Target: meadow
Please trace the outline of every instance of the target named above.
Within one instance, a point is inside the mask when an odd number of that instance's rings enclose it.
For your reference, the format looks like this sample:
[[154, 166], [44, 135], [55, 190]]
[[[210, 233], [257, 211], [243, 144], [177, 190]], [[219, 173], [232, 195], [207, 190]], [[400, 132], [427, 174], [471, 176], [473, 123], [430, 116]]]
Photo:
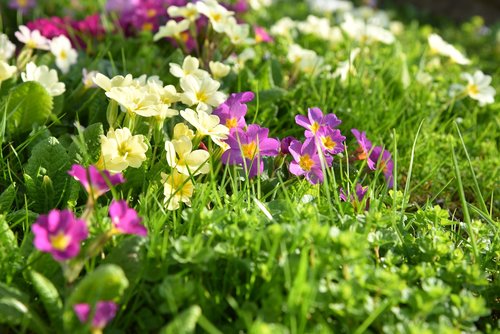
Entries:
[[399, 11], [338, 0], [247, 0], [229, 1], [145, 0], [55, 1], [13, 0], [0, 2], [0, 333], [284, 333], [497, 333], [500, 326], [499, 237], [500, 105], [496, 93], [500, 87], [500, 24], [488, 25], [478, 16], [460, 24], [411, 9]]

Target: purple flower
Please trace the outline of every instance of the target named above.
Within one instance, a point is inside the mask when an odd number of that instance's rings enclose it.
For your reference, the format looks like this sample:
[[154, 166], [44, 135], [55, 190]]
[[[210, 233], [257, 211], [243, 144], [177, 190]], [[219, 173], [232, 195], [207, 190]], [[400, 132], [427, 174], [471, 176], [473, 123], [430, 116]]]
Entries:
[[372, 149], [372, 143], [368, 140], [364, 131], [360, 133], [357, 129], [353, 128], [351, 131], [355, 137], [357, 141], [359, 146], [356, 150], [356, 160], [367, 160], [367, 165], [371, 170], [375, 170], [375, 164], [376, 160], [373, 160], [370, 152]]
[[265, 28], [258, 26], [254, 26], [255, 38], [256, 43], [260, 43], [264, 42], [265, 43], [269, 43], [273, 42], [273, 39], [265, 29]]
[[118, 13], [129, 12], [133, 11], [136, 7], [140, 5], [141, 0], [108, 0], [105, 7], [107, 12], [111, 11], [118, 12]]
[[303, 115], [297, 115], [295, 118], [296, 124], [305, 128], [306, 129], [305, 134], [306, 137], [313, 137], [316, 133], [321, 127], [327, 127], [334, 128], [341, 124], [341, 120], [339, 120], [335, 114], [331, 114], [323, 115], [322, 111], [318, 108], [309, 108], [307, 117]]
[[261, 128], [258, 124], [250, 124], [245, 132], [243, 129], [237, 128], [230, 134], [225, 142], [231, 147], [224, 152], [221, 158], [223, 164], [241, 165], [247, 170], [249, 178], [251, 178], [263, 172], [264, 164], [263, 166], [262, 156], [276, 156], [279, 152], [280, 142], [276, 139], [268, 137], [269, 130], [266, 128]]
[[109, 207], [109, 214], [112, 220], [114, 227], [118, 232], [126, 234], [133, 234], [141, 236], [147, 236], [147, 230], [141, 223], [141, 219], [138, 215], [136, 211], [128, 206], [126, 200], [122, 200], [116, 201], [114, 199]]
[[329, 153], [333, 155], [338, 154], [344, 151], [344, 147], [343, 143], [346, 138], [342, 136], [340, 130], [327, 127], [322, 127], [316, 132], [316, 137], [317, 137], [321, 147], [324, 151]]
[[281, 149], [281, 153], [286, 155], [289, 154], [290, 154], [289, 147], [292, 142], [297, 141], [297, 139], [292, 136], [288, 136], [284, 138], [283, 138], [280, 143]]
[[39, 30], [41, 34], [45, 37], [49, 39], [59, 36], [63, 35], [69, 38], [68, 29], [69, 25], [70, 27], [71, 22], [69, 18], [53, 17], [47, 18], [40, 18], [33, 21], [27, 23], [27, 27], [32, 31], [35, 30]]
[[[102, 330], [115, 316], [118, 309], [118, 305], [112, 301], [100, 301], [96, 303], [95, 312], [92, 321], [91, 326], [93, 330]], [[91, 314], [91, 305], [84, 303], [76, 304], [72, 307], [81, 323], [87, 323]]]
[[53, 209], [46, 215], [40, 215], [37, 220], [32, 226], [32, 230], [35, 236], [34, 244], [37, 249], [43, 252], [51, 253], [54, 259], [58, 261], [62, 261], [70, 259], [78, 255], [80, 248], [80, 242], [86, 239], [88, 235], [87, 225], [83, 220], [77, 219], [71, 211], [66, 209], [61, 211]]
[[[312, 184], [315, 184], [323, 182], [324, 177], [321, 164], [321, 159], [316, 146], [314, 138], [309, 138], [305, 140], [304, 144], [298, 141], [292, 142], [288, 149], [294, 160], [289, 164], [289, 171], [293, 174], [297, 176], [305, 175], [306, 179]], [[332, 156], [325, 156], [326, 166], [331, 166], [332, 160]]]
[[72, 166], [72, 169], [67, 173], [72, 176], [78, 181], [79, 181], [86, 190], [89, 195], [93, 196], [94, 200], [103, 194], [110, 190], [110, 186], [114, 186], [121, 183], [125, 182], [123, 175], [119, 173], [113, 175], [108, 171], [104, 170], [102, 171], [98, 170], [95, 166], [91, 165], [87, 168], [76, 164]]
[[15, 9], [19, 11], [23, 14], [27, 14], [30, 10], [36, 6], [36, 0], [10, 0], [9, 3], [9, 7], [13, 9]]
[[211, 114], [217, 115], [220, 119], [221, 124], [223, 124], [231, 130], [237, 128], [244, 128], [246, 124], [244, 117], [247, 111], [247, 107], [246, 103], [250, 102], [255, 96], [253, 92], [247, 91], [249, 92], [235, 93], [231, 94], [228, 99], [216, 108]]
[[[356, 208], [358, 204], [362, 202], [368, 190], [368, 186], [363, 187], [360, 183], [358, 183], [355, 188], [355, 197], [352, 193], [349, 197], [348, 201], [348, 197], [342, 188], [340, 188], [339, 195], [340, 199], [345, 202], [350, 201], [353, 205]], [[369, 199], [367, 199], [366, 203], [365, 210], [368, 210], [369, 206]]]
[[376, 146], [370, 155], [370, 160], [377, 162], [377, 168], [383, 171], [388, 187], [391, 188], [393, 187], [393, 173], [394, 163], [390, 152], [382, 148], [383, 147]]

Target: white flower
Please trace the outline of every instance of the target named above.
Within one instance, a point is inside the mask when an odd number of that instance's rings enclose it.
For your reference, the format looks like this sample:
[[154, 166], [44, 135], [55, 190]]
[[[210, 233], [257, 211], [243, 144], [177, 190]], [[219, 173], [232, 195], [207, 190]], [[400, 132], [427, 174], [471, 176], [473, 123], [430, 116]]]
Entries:
[[2, 60], [0, 60], [0, 84], [4, 81], [10, 78], [16, 73], [17, 69], [17, 67], [15, 66], [11, 66], [6, 62]]
[[85, 89], [94, 88], [98, 86], [94, 83], [94, 80], [96, 76], [98, 73], [97, 71], [87, 71], [86, 67], [85, 69], [84, 67], [82, 70], [82, 82], [84, 86]]
[[167, 37], [171, 37], [177, 39], [181, 39], [181, 34], [185, 31], [189, 29], [190, 21], [186, 19], [179, 22], [177, 22], [174, 20], [169, 20], [165, 25], [160, 27], [158, 32], [154, 36], [152, 40], [157, 41], [162, 38]]
[[196, 6], [192, 3], [188, 3], [187, 5], [183, 7], [171, 6], [168, 7], [167, 11], [170, 17], [181, 17], [188, 20], [192, 22], [196, 21], [196, 19], [198, 19], [200, 15]]
[[183, 78], [191, 75], [201, 79], [209, 73], [199, 68], [199, 59], [191, 56], [187, 56], [184, 60], [182, 66], [174, 63], [169, 63], [170, 69], [170, 73], [174, 76], [178, 78]]
[[186, 136], [181, 136], [180, 138], [165, 142], [166, 158], [169, 166], [176, 169], [180, 174], [190, 175], [207, 174], [210, 169], [208, 162], [210, 156], [209, 152], [202, 150], [193, 150], [191, 139]]
[[166, 173], [161, 173], [162, 182], [164, 185], [164, 197], [165, 195], [164, 203], [166, 206], [167, 210], [175, 210], [179, 208], [179, 203], [182, 202], [191, 207], [191, 198], [193, 194], [194, 187], [192, 182], [189, 176], [181, 174], [174, 170], [170, 175], [164, 174]]
[[173, 139], [179, 139], [184, 136], [188, 137], [191, 141], [194, 137], [194, 133], [187, 125], [182, 122], [178, 122], [174, 127], [173, 132]]
[[314, 74], [321, 66], [323, 62], [323, 58], [318, 56], [313, 50], [304, 49], [296, 44], [292, 44], [289, 49], [288, 54], [288, 60], [296, 66], [303, 72], [310, 74]]
[[70, 40], [66, 36], [62, 35], [52, 39], [50, 42], [50, 50], [52, 54], [56, 57], [56, 64], [59, 69], [64, 73], [68, 72], [71, 65], [75, 64], [77, 60], [77, 54], [76, 50], [72, 48]]
[[127, 112], [137, 114], [144, 117], [159, 116], [159, 110], [158, 106], [161, 102], [156, 94], [152, 94], [140, 88], [132, 86], [127, 86], [125, 87], [114, 87], [109, 91], [105, 93], [108, 98], [114, 100], [124, 108]]
[[258, 10], [262, 8], [263, 7], [268, 7], [272, 4], [272, 0], [249, 0], [250, 7], [254, 10]]
[[222, 141], [226, 139], [229, 133], [229, 129], [224, 125], [220, 124], [220, 120], [218, 116], [214, 115], [210, 115], [202, 110], [197, 112], [188, 108], [180, 112], [181, 116], [193, 126], [197, 129], [199, 135], [204, 136], [210, 136], [210, 137], [214, 143], [223, 148], [228, 146]]
[[313, 15], [309, 15], [306, 20], [306, 21], [297, 23], [297, 27], [300, 32], [304, 34], [310, 34], [325, 39], [329, 39], [329, 34], [331, 29], [330, 22], [327, 18], [320, 18]]
[[112, 88], [117, 87], [123, 87], [130, 86], [133, 82], [133, 78], [131, 74], [128, 74], [124, 77], [120, 75], [116, 76], [111, 79], [110, 79], [106, 76], [100, 73], [97, 73], [93, 79], [94, 83], [98, 86], [103, 89], [107, 92], [111, 90]]
[[199, 79], [193, 76], [188, 76], [180, 79], [180, 85], [184, 92], [181, 95], [181, 101], [185, 104], [189, 106], [197, 105], [197, 110], [211, 111], [211, 107], [217, 107], [224, 101], [226, 97], [224, 93], [218, 91], [220, 84], [218, 81], [214, 80], [207, 76], [201, 79]]
[[295, 28], [297, 23], [294, 21], [289, 17], [284, 17], [280, 19], [271, 27], [270, 33], [276, 36], [290, 36], [290, 32]]
[[248, 60], [253, 59], [256, 57], [256, 53], [254, 49], [252, 48], [246, 48], [238, 55], [232, 55], [228, 58], [228, 62], [234, 66], [232, 68], [235, 73], [239, 73], [239, 71], [245, 67], [245, 64]]
[[65, 91], [65, 84], [58, 81], [58, 76], [56, 70], [50, 69], [44, 65], [38, 67], [32, 62], [27, 64], [25, 72], [21, 73], [21, 77], [24, 82], [31, 81], [35, 81], [41, 84], [48, 92], [52, 96], [57, 96], [63, 94]]
[[255, 41], [248, 37], [250, 32], [250, 28], [248, 24], [238, 24], [234, 18], [230, 17], [227, 21], [226, 27], [224, 31], [229, 38], [232, 44], [237, 45], [247, 44], [251, 44]]
[[428, 42], [430, 46], [432, 53], [438, 54], [449, 57], [453, 61], [458, 64], [462, 65], [466, 65], [470, 64], [470, 60], [464, 56], [461, 52], [452, 45], [443, 40], [439, 35], [435, 34], [431, 34], [428, 38]]
[[381, 42], [385, 44], [392, 44], [395, 40], [394, 35], [389, 31], [380, 26], [370, 23], [366, 23], [363, 19], [355, 18], [350, 14], [344, 15], [345, 21], [340, 24], [341, 28], [346, 32], [348, 36], [358, 41], [363, 42], [369, 42], [376, 41]]
[[210, 21], [215, 31], [221, 33], [226, 29], [226, 23], [228, 18], [235, 14], [231, 11], [228, 11], [225, 7], [221, 6], [217, 1], [213, 0], [203, 0], [196, 3], [196, 7], [200, 13], [206, 16]]
[[209, 67], [211, 72], [213, 76], [216, 80], [224, 77], [228, 75], [231, 69], [231, 67], [220, 62], [209, 61]]
[[101, 167], [108, 170], [113, 173], [117, 173], [122, 171], [128, 167], [139, 168], [146, 159], [146, 152], [148, 148], [143, 135], [137, 135], [133, 136], [128, 128], [122, 128], [124, 129], [109, 130], [106, 136], [101, 135], [101, 158], [98, 164]]
[[21, 25], [19, 27], [19, 31], [15, 32], [15, 35], [18, 40], [23, 43], [29, 48], [34, 49], [49, 50], [49, 40], [42, 35], [39, 30], [35, 30], [31, 31], [27, 26]]
[[473, 75], [466, 73], [462, 73], [462, 78], [468, 81], [467, 85], [465, 88], [467, 95], [473, 99], [479, 101], [479, 105], [482, 106], [494, 103], [494, 97], [496, 92], [494, 88], [490, 84], [492, 80], [492, 76], [486, 75], [481, 71], [477, 70]]
[[314, 10], [320, 13], [326, 13], [324, 12], [331, 13], [337, 11], [348, 11], [352, 9], [353, 5], [350, 1], [338, 0], [308, 0], [310, 7]]
[[340, 82], [344, 82], [346, 81], [349, 74], [356, 75], [356, 70], [354, 66], [354, 61], [358, 54], [359, 54], [360, 50], [359, 48], [354, 48], [351, 52], [348, 60], [339, 63], [339, 64], [336, 70], [333, 74], [333, 78], [340, 77]]
[[14, 53], [16, 48], [14, 44], [9, 40], [7, 35], [3, 34], [0, 34], [0, 60], [6, 61], [10, 59]]

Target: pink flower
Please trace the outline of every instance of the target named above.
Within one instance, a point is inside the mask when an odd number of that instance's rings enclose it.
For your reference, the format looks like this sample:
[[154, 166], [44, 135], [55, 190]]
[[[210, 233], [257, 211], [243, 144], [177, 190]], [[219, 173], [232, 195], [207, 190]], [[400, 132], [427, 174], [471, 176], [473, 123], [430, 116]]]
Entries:
[[394, 163], [390, 152], [386, 150], [379, 146], [376, 146], [370, 155], [371, 160], [377, 163], [377, 168], [382, 170], [388, 186], [389, 188], [393, 188], [393, 173]]
[[303, 115], [297, 115], [295, 118], [296, 124], [305, 128], [306, 129], [305, 134], [306, 138], [313, 137], [320, 128], [324, 127], [328, 127], [332, 129], [336, 128], [341, 122], [335, 114], [331, 114], [323, 115], [322, 111], [318, 108], [309, 108], [307, 117]]
[[118, 232], [126, 234], [133, 234], [141, 236], [147, 236], [147, 230], [141, 223], [141, 219], [138, 215], [136, 211], [128, 206], [126, 200], [121, 200], [117, 201], [113, 200], [109, 208], [109, 214], [112, 220], [114, 227]]
[[121, 183], [125, 182], [123, 175], [119, 173], [113, 175], [108, 171], [105, 170], [101, 171], [92, 165], [88, 167], [88, 169], [80, 165], [74, 164], [68, 174], [73, 176], [76, 180], [80, 182], [90, 196], [92, 196], [94, 200], [103, 194], [110, 190], [110, 186], [114, 186]]
[[254, 29], [255, 35], [255, 39], [256, 43], [260, 43], [264, 42], [265, 43], [269, 43], [273, 42], [273, 39], [272, 38], [264, 28], [259, 26], [255, 26]]
[[[118, 305], [111, 301], [100, 301], [96, 303], [95, 312], [92, 321], [91, 326], [93, 330], [102, 330], [115, 316], [118, 309]], [[86, 323], [89, 321], [89, 317], [91, 313], [91, 305], [84, 303], [76, 304], [72, 307], [81, 323]]]
[[344, 147], [343, 143], [346, 138], [342, 136], [340, 130], [336, 129], [333, 129], [329, 127], [322, 127], [316, 132], [316, 137], [319, 143], [319, 144], [323, 151], [333, 155], [338, 154], [344, 151]]
[[[317, 147], [314, 138], [309, 138], [302, 144], [301, 142], [297, 141], [292, 142], [288, 149], [294, 160], [289, 164], [289, 171], [296, 176], [300, 176], [304, 175], [311, 184], [323, 183], [324, 177], [321, 164], [321, 159], [318, 153]], [[326, 166], [331, 166], [333, 158], [330, 156], [324, 156]]]
[[371, 170], [375, 170], [375, 162], [372, 158], [370, 153], [372, 149], [372, 143], [368, 140], [364, 131], [360, 133], [358, 130], [353, 128], [351, 131], [355, 137], [359, 145], [356, 151], [356, 160], [367, 160], [367, 165]]
[[220, 118], [220, 123], [223, 124], [231, 130], [238, 128], [242, 129], [247, 126], [244, 117], [247, 111], [247, 107], [246, 103], [250, 102], [255, 96], [253, 92], [247, 91], [249, 92], [235, 93], [231, 94], [229, 98], [213, 111], [212, 114], [216, 115]]
[[62, 261], [70, 259], [79, 254], [81, 241], [85, 240], [88, 235], [88, 231], [86, 223], [82, 220], [76, 218], [70, 210], [64, 210], [60, 211], [56, 209], [49, 211], [48, 215], [40, 215], [35, 223], [31, 228], [35, 236], [34, 244], [37, 249], [43, 252], [51, 253], [54, 259], [58, 261]]

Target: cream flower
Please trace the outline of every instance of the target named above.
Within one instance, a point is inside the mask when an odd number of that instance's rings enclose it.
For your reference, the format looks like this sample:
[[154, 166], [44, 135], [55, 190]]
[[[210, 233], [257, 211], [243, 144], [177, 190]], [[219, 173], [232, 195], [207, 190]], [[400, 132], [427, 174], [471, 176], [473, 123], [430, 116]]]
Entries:
[[26, 71], [20, 74], [23, 82], [31, 81], [35, 81], [41, 84], [47, 91], [51, 96], [57, 96], [63, 94], [65, 91], [65, 84], [58, 81], [58, 76], [56, 70], [50, 69], [44, 65], [37, 67], [34, 62], [29, 62], [26, 67]]
[[180, 85], [184, 92], [181, 95], [181, 101], [185, 104], [189, 106], [197, 105], [197, 110], [211, 111], [212, 107], [217, 107], [224, 101], [226, 97], [224, 93], [218, 91], [220, 84], [218, 81], [214, 80], [207, 76], [201, 79], [199, 79], [193, 76], [188, 76], [180, 79]]
[[150, 93], [142, 89], [132, 86], [128, 86], [124, 87], [114, 87], [109, 91], [105, 93], [107, 97], [119, 103], [127, 112], [137, 114], [144, 117], [160, 116], [158, 115], [160, 114], [158, 105], [161, 103], [159, 99], [158, 95]]
[[175, 125], [173, 131], [173, 139], [179, 139], [184, 136], [188, 137], [191, 141], [194, 137], [194, 132], [185, 124], [181, 122]]
[[214, 30], [220, 33], [224, 32], [227, 26], [227, 19], [234, 14], [232, 11], [228, 11], [225, 7], [221, 6], [217, 1], [213, 0], [203, 0], [196, 3], [196, 7], [200, 13], [206, 16], [210, 21]]
[[292, 44], [289, 49], [288, 56], [288, 60], [296, 66], [303, 72], [310, 74], [315, 74], [320, 68], [323, 62], [323, 58], [318, 56], [315, 52], [311, 50], [305, 49], [296, 44]]
[[6, 61], [10, 59], [13, 55], [16, 49], [14, 44], [9, 40], [7, 35], [3, 34], [0, 34], [0, 60]]
[[249, 38], [250, 28], [248, 24], [238, 24], [234, 17], [230, 17], [227, 21], [224, 31], [229, 38], [232, 44], [236, 45], [249, 44], [253, 44], [255, 41]]
[[188, 20], [192, 22], [196, 21], [199, 18], [200, 14], [196, 6], [192, 3], [188, 3], [186, 6], [182, 7], [173, 6], [169, 6], [167, 11], [170, 17], [181, 17]]
[[0, 60], [0, 84], [4, 81], [11, 78], [16, 72], [17, 71], [17, 67], [15, 66], [11, 66], [6, 62], [2, 60]]
[[213, 77], [217, 80], [223, 78], [228, 75], [231, 69], [231, 67], [220, 62], [209, 61], [209, 67]]
[[193, 149], [191, 140], [186, 136], [181, 136], [180, 138], [165, 142], [166, 158], [169, 166], [176, 169], [180, 174], [190, 175], [207, 174], [210, 169], [208, 162], [210, 156], [209, 152], [202, 150], [191, 150]]
[[191, 207], [191, 198], [193, 194], [194, 187], [192, 182], [189, 176], [181, 174], [175, 170], [169, 175], [161, 173], [162, 182], [164, 185], [164, 195], [165, 197], [164, 202], [167, 210], [175, 210], [179, 208], [179, 203], [182, 202]]
[[394, 35], [389, 31], [380, 26], [371, 23], [367, 23], [363, 20], [358, 18], [354, 18], [351, 14], [344, 15], [345, 21], [340, 24], [341, 28], [346, 32], [348, 36], [358, 41], [363, 42], [371, 42], [375, 41], [380, 42], [386, 44], [390, 44], [394, 43], [395, 39]]
[[436, 34], [431, 34], [428, 38], [428, 42], [431, 49], [431, 53], [438, 54], [449, 57], [452, 61], [458, 64], [462, 65], [466, 65], [470, 64], [470, 60], [464, 56], [461, 52], [452, 45], [443, 40], [442, 37]]
[[333, 74], [333, 78], [340, 77], [340, 82], [344, 82], [348, 79], [349, 74], [356, 75], [356, 70], [354, 66], [354, 61], [357, 56], [360, 52], [360, 48], [356, 48], [351, 51], [351, 52], [348, 60], [339, 63], [339, 64], [336, 70]]
[[258, 10], [264, 7], [269, 7], [272, 3], [273, 0], [249, 0], [250, 7], [254, 10]]
[[96, 76], [98, 73], [97, 71], [89, 71], [85, 68], [83, 68], [82, 71], [82, 82], [84, 86], [85, 90], [86, 89], [97, 87], [97, 86], [94, 82], [94, 80]]
[[122, 128], [124, 129], [109, 130], [106, 136], [101, 135], [101, 158], [98, 164], [102, 168], [114, 173], [120, 172], [124, 170], [128, 167], [139, 168], [146, 159], [146, 151], [148, 150], [148, 146], [143, 135], [135, 135], [133, 136], [128, 128]]
[[289, 17], [284, 17], [280, 19], [271, 27], [270, 31], [271, 33], [272, 34], [276, 36], [283, 36], [287, 37], [290, 36], [290, 33], [296, 26], [298, 24]]
[[49, 40], [42, 35], [39, 30], [35, 30], [31, 31], [27, 26], [21, 25], [15, 35], [18, 40], [23, 43], [29, 48], [34, 49], [49, 50]]
[[468, 96], [478, 101], [480, 106], [494, 103], [494, 97], [496, 92], [494, 88], [490, 84], [492, 80], [492, 77], [483, 73], [483, 72], [478, 70], [472, 75], [468, 73], [463, 73], [462, 78], [468, 81], [467, 87], [465, 85], [465, 90]]
[[165, 25], [160, 27], [158, 32], [154, 36], [152, 40], [157, 41], [162, 38], [167, 37], [171, 37], [177, 39], [181, 39], [181, 34], [189, 29], [190, 21], [186, 19], [179, 22], [173, 20], [169, 20]]
[[100, 73], [97, 73], [93, 79], [94, 83], [98, 86], [103, 89], [107, 92], [111, 90], [112, 88], [117, 87], [123, 87], [130, 86], [133, 82], [133, 78], [131, 74], [128, 74], [124, 77], [120, 75], [116, 76], [111, 79], [104, 75]]
[[214, 143], [223, 148], [228, 146], [222, 141], [226, 139], [229, 133], [229, 129], [224, 125], [220, 124], [220, 120], [218, 116], [214, 115], [210, 115], [203, 111], [195, 111], [188, 108], [180, 112], [181, 116], [188, 122], [197, 129], [198, 134], [202, 136], [209, 136]]
[[56, 57], [56, 64], [59, 69], [64, 73], [68, 72], [71, 65], [75, 64], [77, 61], [77, 51], [72, 48], [70, 40], [66, 36], [62, 35], [52, 39], [50, 42], [50, 50], [52, 54]]
[[228, 62], [233, 65], [232, 69], [235, 73], [239, 73], [239, 71], [245, 67], [245, 64], [248, 60], [253, 59], [256, 57], [256, 53], [254, 49], [252, 48], [246, 48], [238, 55], [232, 55], [228, 58]]
[[191, 75], [201, 79], [209, 74], [205, 71], [199, 68], [199, 59], [191, 56], [187, 56], [184, 60], [182, 66], [174, 63], [169, 63], [170, 69], [170, 73], [174, 76], [178, 78], [183, 78]]

